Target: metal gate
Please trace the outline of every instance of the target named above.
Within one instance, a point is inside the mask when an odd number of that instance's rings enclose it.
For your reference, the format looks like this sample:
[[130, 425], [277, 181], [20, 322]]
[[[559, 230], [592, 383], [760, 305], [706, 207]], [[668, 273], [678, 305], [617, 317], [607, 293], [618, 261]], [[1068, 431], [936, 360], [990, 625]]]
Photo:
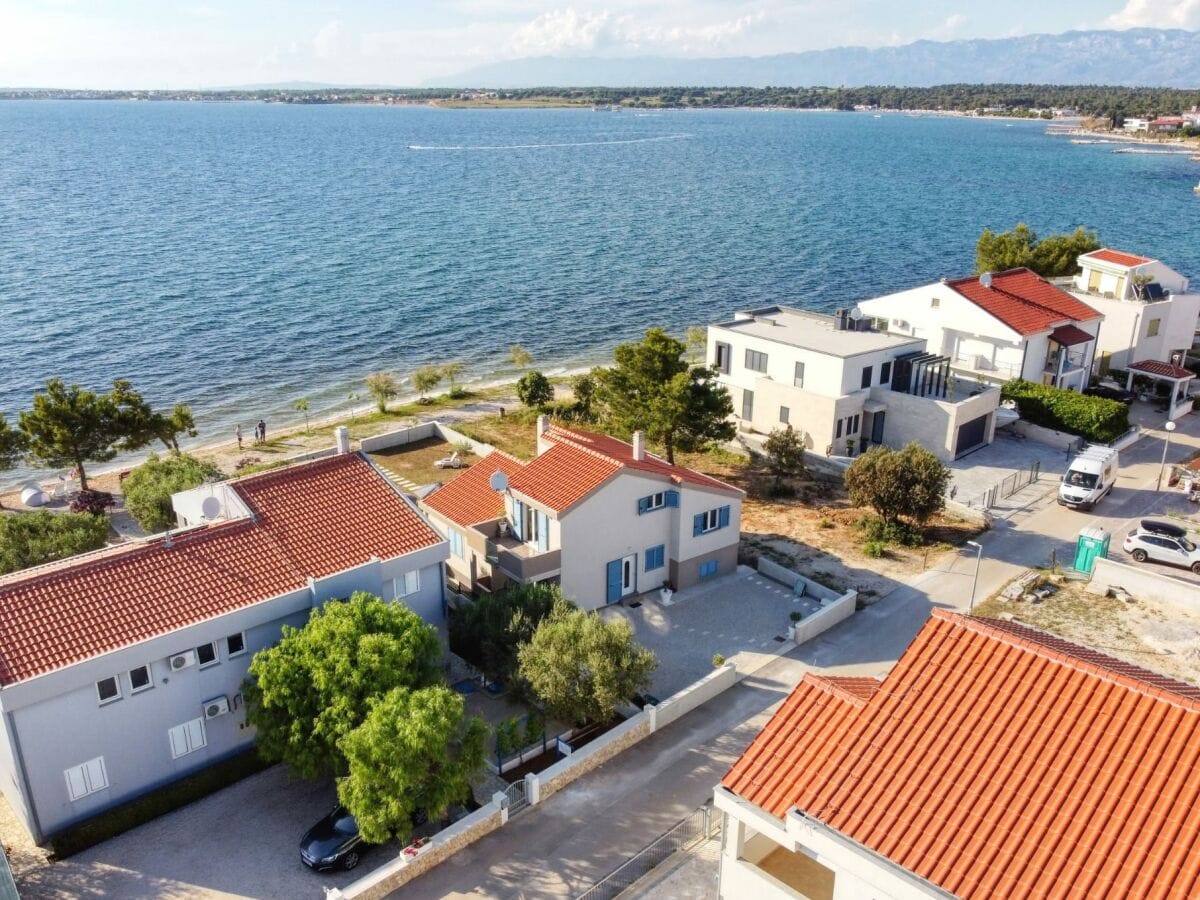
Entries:
[[508, 814], [510, 818], [530, 805], [526, 793], [526, 784], [523, 779], [509, 785], [504, 792], [507, 799]]

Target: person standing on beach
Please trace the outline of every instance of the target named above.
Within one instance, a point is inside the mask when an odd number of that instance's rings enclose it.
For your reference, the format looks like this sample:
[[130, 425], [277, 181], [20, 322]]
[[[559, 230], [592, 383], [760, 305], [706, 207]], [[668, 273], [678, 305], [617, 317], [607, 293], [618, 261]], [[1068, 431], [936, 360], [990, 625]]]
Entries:
[[260, 442], [266, 442], [266, 432], [267, 428], [264, 420], [260, 419], [257, 426]]
[[243, 447], [243, 436], [241, 427], [239, 422], [235, 429], [235, 436], [238, 444], [239, 452]]

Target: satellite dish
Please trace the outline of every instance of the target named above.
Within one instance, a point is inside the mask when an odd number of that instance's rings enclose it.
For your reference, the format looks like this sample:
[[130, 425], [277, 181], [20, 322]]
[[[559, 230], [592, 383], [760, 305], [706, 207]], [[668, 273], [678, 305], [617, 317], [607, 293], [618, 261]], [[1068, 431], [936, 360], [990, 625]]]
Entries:
[[848, 314], [849, 318], [856, 320], [862, 318], [863, 314], [861, 308], [856, 305], [850, 309]]
[[989, 272], [985, 272], [980, 277], [980, 283], [985, 288], [991, 288], [992, 284], [992, 274]]
[[222, 507], [220, 500], [215, 496], [209, 496], [202, 501], [201, 508], [202, 515], [206, 519], [213, 519], [217, 518], [221, 515]]
[[490, 477], [489, 482], [490, 486], [494, 491], [501, 492], [505, 491], [508, 487], [509, 482], [506, 474], [501, 471], [496, 471]]

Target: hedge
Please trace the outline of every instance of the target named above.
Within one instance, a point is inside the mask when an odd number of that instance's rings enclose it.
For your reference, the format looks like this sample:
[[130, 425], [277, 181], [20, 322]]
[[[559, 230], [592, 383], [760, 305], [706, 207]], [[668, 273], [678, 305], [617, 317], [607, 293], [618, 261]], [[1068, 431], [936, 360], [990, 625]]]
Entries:
[[1002, 399], [1015, 401], [1022, 419], [1044, 427], [1077, 435], [1096, 443], [1112, 443], [1129, 429], [1128, 408], [1121, 402], [1082, 394], [1069, 390], [1018, 380], [1004, 384], [1001, 393]]
[[51, 837], [49, 842], [56, 859], [63, 859], [148, 822], [160, 816], [189, 804], [273, 765], [260, 759], [255, 749], [251, 748], [190, 775], [103, 812], [94, 817], [67, 828]]

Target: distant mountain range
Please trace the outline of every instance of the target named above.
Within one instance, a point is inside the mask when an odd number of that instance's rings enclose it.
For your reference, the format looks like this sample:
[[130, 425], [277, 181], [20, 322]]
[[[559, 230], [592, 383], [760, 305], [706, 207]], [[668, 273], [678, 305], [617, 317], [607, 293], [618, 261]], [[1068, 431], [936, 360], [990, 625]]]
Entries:
[[902, 46], [877, 48], [847, 47], [770, 56], [693, 59], [657, 57], [599, 58], [536, 57], [492, 63], [426, 82], [427, 87], [528, 88], [532, 87], [731, 86], [859, 86], [870, 85], [925, 86], [955, 83], [1083, 84], [1191, 88], [1200, 87], [1200, 32], [1142, 28], [1122, 31], [1074, 31], [1061, 34], [939, 42], [924, 40]]

